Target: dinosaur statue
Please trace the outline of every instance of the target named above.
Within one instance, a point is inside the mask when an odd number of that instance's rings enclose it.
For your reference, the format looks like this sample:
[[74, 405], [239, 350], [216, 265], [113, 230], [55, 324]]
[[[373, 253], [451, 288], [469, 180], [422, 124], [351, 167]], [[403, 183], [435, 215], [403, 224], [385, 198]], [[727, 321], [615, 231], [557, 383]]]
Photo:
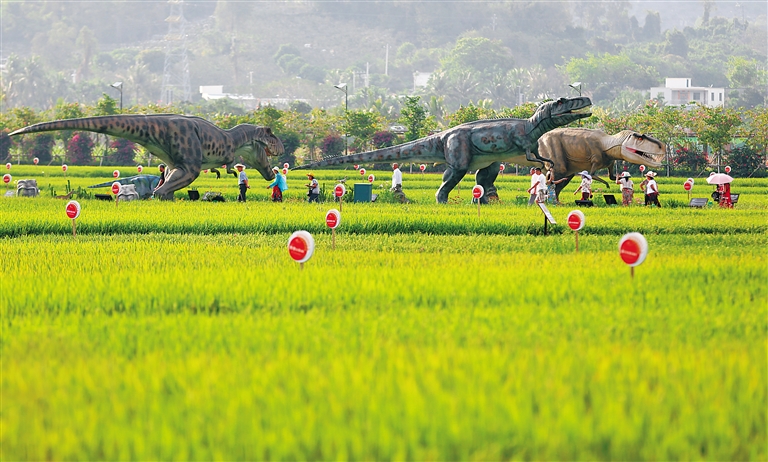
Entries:
[[12, 132], [9, 136], [56, 130], [80, 130], [106, 134], [127, 139], [139, 144], [168, 164], [165, 182], [154, 191], [155, 196], [165, 199], [172, 199], [174, 191], [184, 188], [195, 180], [203, 169], [218, 167], [240, 161], [248, 166], [256, 168], [267, 181], [274, 178], [268, 156], [276, 156], [284, 152], [283, 143], [274, 135], [269, 127], [262, 127], [246, 124], [240, 124], [228, 130], [223, 130], [206, 120], [198, 117], [169, 114], [152, 114], [148, 115], [115, 115], [63, 120], [35, 124]]
[[650, 136], [629, 130], [624, 130], [614, 135], [609, 135], [600, 130], [575, 128], [560, 128], [544, 134], [538, 141], [539, 154], [552, 160], [556, 180], [566, 177], [566, 181], [557, 184], [555, 188], [557, 197], [577, 172], [586, 170], [596, 179], [608, 185], [605, 181], [594, 175], [599, 169], [608, 168], [610, 180], [615, 180], [613, 166], [616, 161], [623, 161], [655, 168], [660, 167], [666, 148], [665, 144]]
[[446, 163], [448, 167], [443, 175], [443, 182], [435, 195], [438, 203], [446, 203], [450, 192], [470, 170], [477, 170], [476, 182], [484, 187], [485, 193], [480, 202], [487, 203], [489, 197], [499, 198], [494, 184], [501, 161], [529, 165], [542, 165], [550, 160], [539, 156], [537, 142], [540, 136], [552, 129], [566, 125], [576, 120], [590, 116], [590, 112], [577, 112], [592, 105], [588, 97], [563, 98], [541, 104], [529, 119], [518, 119], [508, 118], [476, 121], [463, 124], [424, 138], [399, 145], [363, 153], [337, 157], [302, 166], [296, 169], [315, 168], [346, 163], [396, 162]]
[[152, 195], [160, 180], [160, 176], [154, 175], [136, 175], [131, 177], [123, 178], [90, 186], [87, 188], [94, 188], [107, 187], [111, 186], [115, 181], [123, 185], [133, 185], [138, 196], [142, 199], [149, 199]]

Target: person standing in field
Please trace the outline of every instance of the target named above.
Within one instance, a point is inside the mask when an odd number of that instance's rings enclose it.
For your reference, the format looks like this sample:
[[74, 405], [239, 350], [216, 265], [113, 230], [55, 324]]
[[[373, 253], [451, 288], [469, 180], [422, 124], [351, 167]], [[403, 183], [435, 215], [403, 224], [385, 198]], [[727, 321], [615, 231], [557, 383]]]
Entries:
[[273, 202], [283, 202], [283, 192], [288, 189], [286, 180], [285, 176], [280, 173], [280, 169], [277, 167], [273, 167], [273, 171], [275, 175], [274, 181], [267, 186], [267, 190], [268, 189], [272, 188], [272, 193], [271, 197]]
[[657, 184], [655, 180], [656, 172], [649, 171], [646, 175], [647, 183], [645, 188], [646, 196], [646, 205], [656, 205], [657, 207], [661, 207], [658, 197], [659, 193]]
[[546, 193], [547, 189], [545, 176], [542, 174], [541, 167], [535, 167], [534, 172], [531, 179], [531, 186], [528, 190], [528, 193], [534, 195], [536, 202], [545, 202], [546, 198]]
[[531, 180], [531, 186], [527, 191], [530, 195], [528, 203], [529, 206], [534, 204], [536, 197], [536, 193], [534, 189], [534, 186], [536, 182], [535, 177], [535, 168], [531, 168], [530, 170]]
[[162, 163], [158, 165], [158, 167], [160, 174], [160, 179], [157, 186], [154, 188], [156, 189], [163, 185], [165, 181], [166, 165]]
[[248, 179], [246, 174], [244, 170], [245, 166], [243, 164], [239, 163], [235, 165], [235, 168], [238, 172], [238, 183], [239, 189], [238, 202], [246, 202], [246, 191], [250, 188]]
[[622, 192], [622, 204], [625, 206], [630, 206], [633, 200], [633, 182], [631, 179], [631, 175], [628, 171], [624, 171], [621, 175], [617, 180], [616, 183], [620, 185]]
[[399, 199], [402, 204], [408, 201], [402, 189], [402, 173], [397, 162], [392, 165], [393, 170], [392, 181], [392, 185], [391, 189], [394, 193], [395, 196]]
[[546, 177], [547, 192], [547, 196], [548, 202], [554, 205], [558, 205], [560, 204], [557, 198], [556, 185], [566, 180], [566, 178], [562, 178], [559, 180], [555, 180], [554, 170], [550, 168], [547, 172]]
[[575, 196], [578, 192], [582, 192], [582, 196], [581, 200], [584, 201], [590, 200], [592, 193], [591, 187], [592, 183], [592, 178], [590, 174], [586, 170], [577, 174], [582, 176], [582, 181], [579, 187], [574, 193]]
[[309, 196], [308, 202], [318, 202], [318, 198], [320, 193], [319, 183], [312, 173], [307, 174], [309, 183], [306, 185], [308, 188], [308, 198]]

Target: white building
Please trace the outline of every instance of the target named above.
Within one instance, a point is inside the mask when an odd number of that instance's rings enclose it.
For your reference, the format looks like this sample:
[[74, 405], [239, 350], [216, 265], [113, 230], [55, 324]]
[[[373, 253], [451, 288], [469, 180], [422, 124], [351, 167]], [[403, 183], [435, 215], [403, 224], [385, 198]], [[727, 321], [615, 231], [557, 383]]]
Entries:
[[242, 104], [247, 110], [254, 110], [261, 106], [266, 106], [287, 107], [293, 101], [309, 102], [305, 99], [293, 99], [276, 97], [274, 98], [266, 98], [256, 97], [250, 94], [232, 94], [223, 92], [223, 85], [208, 85], [206, 86], [200, 86], [199, 90], [203, 99], [209, 101], [225, 98], [227, 98]]
[[690, 78], [666, 78], [665, 87], [652, 87], [650, 90], [650, 99], [663, 98], [664, 104], [675, 105], [682, 105], [694, 103], [698, 103], [710, 107], [722, 107], [724, 104], [725, 94], [725, 88], [701, 87], [692, 87]]

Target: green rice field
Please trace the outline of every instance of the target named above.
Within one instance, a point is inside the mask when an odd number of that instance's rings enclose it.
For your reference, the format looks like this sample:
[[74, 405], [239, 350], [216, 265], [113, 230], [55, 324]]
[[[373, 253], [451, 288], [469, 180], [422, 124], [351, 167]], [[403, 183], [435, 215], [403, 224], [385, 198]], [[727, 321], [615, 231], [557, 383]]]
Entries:
[[[113, 168], [70, 167], [66, 179], [58, 167], [12, 166], [13, 179], [38, 178], [40, 198], [0, 197], [0, 318], [0, 460], [768, 460], [768, 179], [736, 179], [731, 190], [742, 195], [734, 209], [690, 209], [682, 178], [658, 177], [663, 208], [607, 207], [597, 192], [597, 207], [583, 210], [587, 218], [576, 253], [573, 233], [565, 224], [571, 205], [549, 207], [556, 221], [544, 236], [542, 211], [526, 205], [529, 177], [506, 174], [497, 181], [501, 202], [478, 208], [469, 201], [474, 178], [467, 176], [449, 204], [434, 204], [440, 174], [404, 174], [404, 190], [411, 204], [394, 203], [386, 188], [391, 172], [375, 171], [376, 203], [344, 203], [334, 249], [323, 215], [338, 203], [307, 204], [302, 172], [290, 172], [285, 203], [270, 203], [265, 181], [249, 170], [252, 183], [247, 204], [233, 202], [238, 189], [233, 176], [203, 175], [191, 186], [223, 193], [228, 203], [192, 202], [179, 190], [176, 201], [105, 202], [82, 197], [76, 237], [58, 194], [109, 180]], [[644, 234], [651, 250], [633, 278], [618, 256], [618, 239], [633, 230]], [[300, 228], [315, 236], [315, 254], [302, 268], [288, 257], [287, 237]], [[327, 190], [346, 175], [348, 188], [361, 179], [356, 171], [315, 171]], [[692, 197], [708, 197], [713, 188], [697, 177]], [[574, 181], [560, 197], [573, 204]]]

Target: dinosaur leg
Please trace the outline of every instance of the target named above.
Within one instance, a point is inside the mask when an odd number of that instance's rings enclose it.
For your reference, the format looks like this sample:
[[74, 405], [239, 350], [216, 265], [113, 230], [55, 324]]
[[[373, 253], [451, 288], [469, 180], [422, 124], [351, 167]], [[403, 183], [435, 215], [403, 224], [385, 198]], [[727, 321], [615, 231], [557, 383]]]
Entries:
[[436, 197], [438, 203], [447, 203], [450, 191], [461, 181], [468, 171], [471, 157], [468, 135], [462, 132], [458, 132], [451, 135], [446, 139], [444, 151], [448, 167], [443, 175], [443, 182], [437, 192]]
[[200, 175], [202, 160], [202, 146], [199, 140], [195, 138], [187, 139], [187, 143], [182, 147], [178, 145], [172, 146], [171, 155], [175, 161], [173, 167], [170, 171], [166, 171], [165, 181], [161, 186], [155, 189], [154, 194], [162, 199], [172, 199], [174, 192], [191, 184]]
[[211, 171], [211, 172], [216, 174], [216, 179], [220, 179], [221, 174], [219, 170], [215, 168], [213, 168], [209, 170]]
[[485, 193], [480, 199], [481, 204], [487, 204], [490, 198], [492, 200], [497, 200], [499, 199], [496, 187], [494, 183], [499, 173], [500, 162], [495, 162], [485, 168], [478, 170], [476, 174], [476, 184], [483, 186]]
[[526, 158], [528, 161], [541, 163], [543, 167], [545, 162], [550, 164], [550, 168], [554, 167], [554, 163], [551, 159], [547, 158], [541, 157], [537, 151], [530, 151], [528, 148], [526, 151]]

